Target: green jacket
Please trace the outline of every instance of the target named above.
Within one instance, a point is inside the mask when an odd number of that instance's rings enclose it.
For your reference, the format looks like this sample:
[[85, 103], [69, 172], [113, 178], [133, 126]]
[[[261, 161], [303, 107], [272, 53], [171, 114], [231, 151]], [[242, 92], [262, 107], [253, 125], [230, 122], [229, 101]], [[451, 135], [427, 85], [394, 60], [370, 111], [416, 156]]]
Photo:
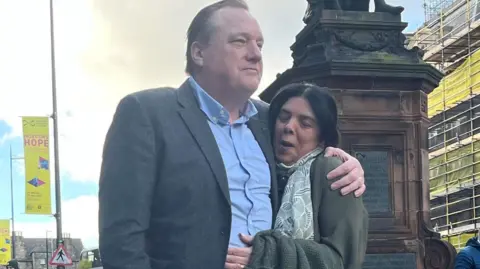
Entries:
[[356, 198], [353, 193], [342, 197], [339, 190], [332, 191], [330, 187], [332, 182], [341, 179], [329, 180], [325, 176], [342, 163], [338, 158], [325, 157], [321, 153], [312, 164], [311, 171], [311, 193], [314, 217], [314, 241], [289, 238], [271, 230], [258, 233], [254, 238], [253, 247], [250, 263], [247, 268], [256, 269], [278, 269], [282, 268], [289, 269], [361, 269], [366, 251], [368, 235], [368, 215], [361, 198]]

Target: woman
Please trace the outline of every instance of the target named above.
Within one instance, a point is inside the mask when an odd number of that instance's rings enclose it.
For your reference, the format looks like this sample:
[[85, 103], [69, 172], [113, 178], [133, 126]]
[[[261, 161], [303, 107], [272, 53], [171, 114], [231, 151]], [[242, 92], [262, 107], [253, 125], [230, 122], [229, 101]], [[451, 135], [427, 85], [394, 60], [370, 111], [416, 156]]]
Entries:
[[342, 197], [338, 190], [331, 190], [326, 174], [340, 165], [341, 160], [333, 157], [324, 157], [323, 151], [327, 147], [337, 147], [339, 142], [337, 107], [334, 99], [325, 88], [321, 88], [314, 85], [297, 83], [288, 85], [281, 89], [271, 102], [269, 116], [279, 173], [279, 185], [283, 193], [281, 205], [277, 215], [273, 230], [261, 232], [255, 236], [249, 268], [276, 268], [307, 269], [311, 268], [346, 269], [361, 269], [366, 250], [368, 229], [368, 215], [361, 198], [355, 198], [353, 194]]

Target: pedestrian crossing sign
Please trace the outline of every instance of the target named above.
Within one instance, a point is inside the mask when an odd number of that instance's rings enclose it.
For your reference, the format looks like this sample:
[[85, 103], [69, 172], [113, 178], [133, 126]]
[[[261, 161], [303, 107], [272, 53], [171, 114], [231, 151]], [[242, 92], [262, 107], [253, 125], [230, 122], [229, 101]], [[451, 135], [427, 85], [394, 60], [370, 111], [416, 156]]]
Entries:
[[67, 252], [63, 244], [60, 244], [56, 251], [53, 254], [49, 262], [49, 265], [55, 265], [59, 266], [62, 265], [64, 266], [73, 264], [72, 260], [70, 256]]

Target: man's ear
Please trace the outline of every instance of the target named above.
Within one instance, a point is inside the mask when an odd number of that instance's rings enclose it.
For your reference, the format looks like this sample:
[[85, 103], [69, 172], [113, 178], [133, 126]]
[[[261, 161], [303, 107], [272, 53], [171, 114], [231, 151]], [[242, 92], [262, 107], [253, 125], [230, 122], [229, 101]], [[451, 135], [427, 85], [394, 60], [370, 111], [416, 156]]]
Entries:
[[190, 48], [190, 50], [191, 56], [193, 61], [197, 66], [202, 67], [204, 63], [204, 53], [203, 55], [204, 50], [204, 46], [200, 43], [198, 41], [194, 41], [196, 42], [193, 42]]

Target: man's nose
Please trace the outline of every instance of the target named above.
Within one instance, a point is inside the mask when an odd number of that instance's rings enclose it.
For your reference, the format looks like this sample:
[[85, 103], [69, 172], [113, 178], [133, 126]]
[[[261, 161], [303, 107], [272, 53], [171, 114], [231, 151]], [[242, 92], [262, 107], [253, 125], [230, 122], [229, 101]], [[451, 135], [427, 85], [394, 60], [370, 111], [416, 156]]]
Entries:
[[262, 60], [262, 55], [260, 46], [255, 42], [251, 42], [248, 47], [248, 60], [251, 61], [257, 62]]

